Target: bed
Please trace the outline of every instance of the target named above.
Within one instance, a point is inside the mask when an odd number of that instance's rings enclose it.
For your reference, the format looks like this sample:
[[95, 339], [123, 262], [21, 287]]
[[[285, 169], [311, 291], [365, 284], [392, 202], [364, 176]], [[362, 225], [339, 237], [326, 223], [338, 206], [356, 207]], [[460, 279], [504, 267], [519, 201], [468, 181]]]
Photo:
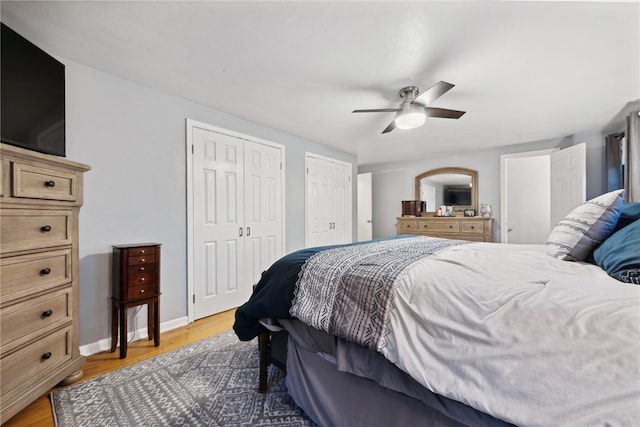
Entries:
[[303, 249], [283, 257], [265, 271], [250, 300], [236, 311], [235, 332], [241, 340], [250, 340], [270, 329], [287, 331], [286, 354], [287, 388], [298, 405], [317, 423], [324, 426], [480, 426], [587, 426], [594, 425], [625, 426], [640, 425], [640, 286], [640, 203], [623, 205], [620, 191], [606, 194], [579, 206], [550, 233], [548, 245], [517, 245], [466, 242], [419, 236], [404, 236], [340, 246]]

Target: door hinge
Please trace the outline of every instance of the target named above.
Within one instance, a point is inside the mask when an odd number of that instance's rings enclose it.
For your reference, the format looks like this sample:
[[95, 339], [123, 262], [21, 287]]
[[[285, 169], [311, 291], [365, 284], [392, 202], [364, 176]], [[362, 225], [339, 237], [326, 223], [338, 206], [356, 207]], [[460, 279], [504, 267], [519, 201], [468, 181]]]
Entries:
[[194, 145], [192, 145], [192, 154], [194, 154], [195, 150], [194, 149]]
[[195, 305], [196, 301], [196, 297], [194, 293], [193, 295], [193, 302]]
[[282, 162], [280, 162], [280, 170], [284, 169], [283, 168]]

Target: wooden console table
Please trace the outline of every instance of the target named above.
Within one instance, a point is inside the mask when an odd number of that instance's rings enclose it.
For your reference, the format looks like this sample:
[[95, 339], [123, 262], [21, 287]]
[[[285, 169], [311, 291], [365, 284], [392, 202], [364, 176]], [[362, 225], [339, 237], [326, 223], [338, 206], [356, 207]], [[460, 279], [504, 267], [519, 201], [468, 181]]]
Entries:
[[492, 218], [482, 217], [445, 217], [424, 216], [420, 217], [397, 217], [397, 234], [414, 234], [452, 239], [456, 239], [476, 241], [492, 242]]
[[113, 265], [112, 287], [112, 331], [111, 352], [115, 352], [118, 341], [118, 329], [120, 340], [120, 359], [125, 358], [127, 351], [127, 309], [133, 307], [146, 304], [148, 308], [147, 325], [149, 341], [153, 339], [156, 347], [160, 344], [159, 302], [160, 292], [160, 243], [145, 243], [143, 244], [113, 245]]

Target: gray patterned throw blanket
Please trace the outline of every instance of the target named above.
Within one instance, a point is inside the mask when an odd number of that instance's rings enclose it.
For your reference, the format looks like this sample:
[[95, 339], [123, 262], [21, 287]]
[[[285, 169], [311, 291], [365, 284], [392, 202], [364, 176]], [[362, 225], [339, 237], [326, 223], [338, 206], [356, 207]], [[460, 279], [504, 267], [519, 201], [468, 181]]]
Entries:
[[390, 299], [397, 277], [412, 263], [448, 247], [465, 243], [465, 241], [416, 236], [400, 239], [376, 241], [368, 244], [343, 247], [322, 251], [310, 257], [302, 267], [296, 287], [290, 314], [313, 327], [372, 349], [377, 350], [384, 333], [386, 313], [390, 308]]

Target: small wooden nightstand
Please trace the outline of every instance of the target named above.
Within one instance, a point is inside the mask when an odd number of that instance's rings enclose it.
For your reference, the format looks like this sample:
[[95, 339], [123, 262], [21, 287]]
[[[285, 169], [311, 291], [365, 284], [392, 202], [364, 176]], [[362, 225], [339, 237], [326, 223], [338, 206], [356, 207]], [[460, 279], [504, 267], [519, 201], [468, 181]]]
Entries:
[[127, 351], [127, 309], [136, 306], [147, 304], [148, 308], [147, 325], [149, 340], [153, 339], [156, 347], [160, 344], [159, 308], [160, 286], [160, 243], [144, 243], [142, 244], [113, 245], [113, 254], [112, 265], [113, 269], [112, 282], [112, 333], [111, 352], [115, 352], [118, 341], [118, 325], [120, 332], [120, 359], [125, 358]]

